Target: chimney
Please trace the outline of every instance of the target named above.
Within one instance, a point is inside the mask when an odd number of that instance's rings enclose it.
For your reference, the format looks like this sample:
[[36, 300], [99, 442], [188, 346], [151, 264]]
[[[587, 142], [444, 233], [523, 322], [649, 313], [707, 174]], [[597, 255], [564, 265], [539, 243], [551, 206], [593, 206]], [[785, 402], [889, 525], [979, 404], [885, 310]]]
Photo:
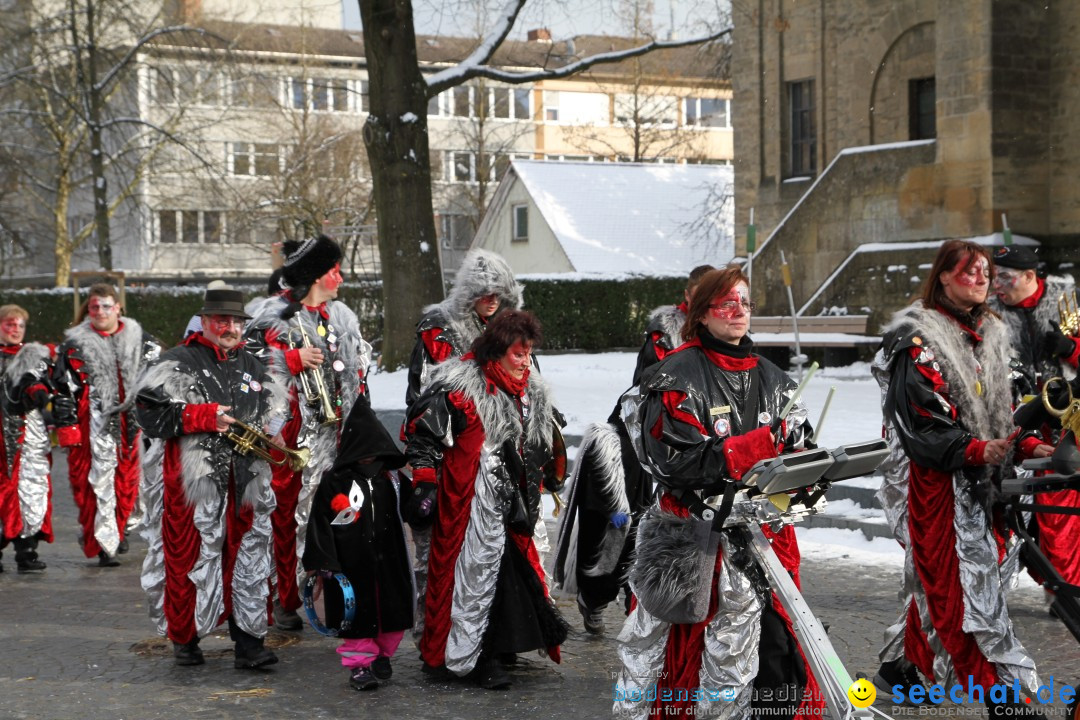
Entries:
[[550, 43], [552, 42], [552, 38], [550, 30], [546, 28], [539, 28], [537, 29], [529, 30], [527, 34], [527, 40], [531, 42], [537, 42]]

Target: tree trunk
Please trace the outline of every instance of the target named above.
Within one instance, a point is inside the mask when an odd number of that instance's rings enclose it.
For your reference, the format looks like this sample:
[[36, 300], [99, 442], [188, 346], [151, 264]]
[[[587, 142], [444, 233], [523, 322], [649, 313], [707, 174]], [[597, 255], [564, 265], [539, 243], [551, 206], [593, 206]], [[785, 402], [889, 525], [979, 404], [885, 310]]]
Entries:
[[110, 214], [108, 204], [107, 182], [102, 138], [103, 90], [97, 87], [98, 48], [96, 41], [96, 6], [94, 0], [86, 3], [87, 27], [86, 82], [84, 90], [88, 95], [87, 104], [89, 115], [87, 119], [90, 143], [90, 162], [93, 185], [94, 218], [98, 249], [99, 262], [103, 270], [113, 270], [110, 233]]
[[414, 328], [424, 306], [442, 299], [443, 291], [432, 207], [430, 161], [427, 128], [427, 86], [418, 66], [411, 0], [359, 0], [369, 73], [370, 111], [363, 134], [373, 179], [384, 304], [382, 362], [384, 369], [393, 370], [406, 365], [415, 339]]
[[66, 287], [70, 285], [71, 263], [72, 250], [67, 223], [67, 216], [69, 204], [70, 190], [68, 183], [64, 178], [59, 178], [57, 183], [54, 210], [54, 224], [55, 240], [54, 247], [55, 269], [55, 287]]

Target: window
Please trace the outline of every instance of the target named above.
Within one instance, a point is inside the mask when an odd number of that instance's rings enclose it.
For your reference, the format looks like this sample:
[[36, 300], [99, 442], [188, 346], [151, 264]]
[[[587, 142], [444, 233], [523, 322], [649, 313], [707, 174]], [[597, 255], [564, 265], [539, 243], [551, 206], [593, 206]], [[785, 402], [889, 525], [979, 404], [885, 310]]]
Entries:
[[273, 108], [277, 106], [278, 100], [279, 83], [278, 78], [261, 75], [254, 75], [237, 79], [232, 82], [232, 105], [239, 107], [264, 108]]
[[222, 239], [222, 221], [223, 215], [220, 211], [186, 210], [162, 210], [158, 212], [158, 242], [164, 244], [197, 244], [220, 243]]
[[366, 80], [358, 81], [359, 94], [358, 99], [359, 106], [358, 109], [362, 112], [369, 112], [369, 82]]
[[251, 143], [231, 143], [226, 145], [229, 150], [227, 165], [231, 174], [241, 176], [252, 176], [271, 177], [280, 174], [279, 147], [275, 144]]
[[788, 83], [788, 99], [790, 112], [789, 137], [789, 149], [790, 177], [811, 176], [816, 173], [816, 136], [814, 86], [814, 80], [807, 80]]
[[512, 232], [512, 241], [528, 241], [528, 205], [516, 205], [512, 207], [512, 219], [513, 223]]
[[608, 125], [610, 116], [610, 105], [609, 96], [603, 93], [594, 93], [563, 91], [544, 91], [544, 119], [549, 122], [578, 125]]
[[500, 119], [515, 119], [524, 120], [531, 119], [530, 106], [530, 91], [526, 89], [504, 88], [493, 88], [490, 93], [490, 113], [492, 117]]
[[909, 135], [911, 140], [931, 139], [936, 138], [936, 113], [935, 109], [936, 97], [935, 77], [915, 79], [909, 81]]
[[451, 89], [451, 115], [459, 117], [471, 117], [471, 96], [472, 88], [467, 86], [458, 86]]
[[471, 182], [475, 179], [474, 170], [474, 157], [471, 152], [463, 151], [447, 151], [447, 158], [448, 167], [445, 176], [452, 182]]
[[653, 96], [638, 94], [616, 94], [614, 106], [616, 121], [624, 125], [655, 126], [672, 126], [676, 123], [678, 102], [676, 98], [671, 96]]
[[730, 128], [730, 101], [722, 98], [707, 98], [689, 97], [684, 100], [684, 124], [688, 126], [715, 128]]
[[348, 110], [348, 81], [340, 79], [318, 78], [295, 78], [289, 78], [289, 98], [291, 107], [298, 110], [307, 109], [318, 111], [327, 111], [344, 112]]
[[168, 68], [155, 68], [152, 85], [154, 96], [158, 103], [182, 105], [205, 105], [216, 106], [221, 104], [222, 96], [222, 78], [219, 73], [182, 66]]
[[473, 229], [469, 216], [462, 214], [440, 214], [439, 221], [440, 240], [444, 249], [453, 250], [468, 250], [473, 238]]

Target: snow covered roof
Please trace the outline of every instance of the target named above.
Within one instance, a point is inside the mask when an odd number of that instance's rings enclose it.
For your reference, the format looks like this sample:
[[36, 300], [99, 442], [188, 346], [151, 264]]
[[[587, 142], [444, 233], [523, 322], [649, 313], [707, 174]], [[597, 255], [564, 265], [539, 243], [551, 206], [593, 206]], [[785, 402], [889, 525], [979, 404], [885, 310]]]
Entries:
[[719, 264], [728, 262], [733, 254], [733, 168], [729, 166], [635, 163], [512, 161], [512, 171], [522, 182], [577, 273], [638, 273], [652, 275], [681, 275], [704, 263]]

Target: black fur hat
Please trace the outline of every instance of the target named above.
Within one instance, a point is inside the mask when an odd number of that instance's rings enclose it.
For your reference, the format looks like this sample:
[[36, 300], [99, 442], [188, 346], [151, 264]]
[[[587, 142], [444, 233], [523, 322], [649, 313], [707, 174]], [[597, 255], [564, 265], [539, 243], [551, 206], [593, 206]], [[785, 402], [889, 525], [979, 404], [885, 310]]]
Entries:
[[285, 258], [281, 277], [290, 287], [311, 286], [315, 281], [333, 268], [342, 259], [343, 253], [336, 241], [325, 235], [310, 237], [301, 242], [287, 241], [283, 244], [282, 250]]

